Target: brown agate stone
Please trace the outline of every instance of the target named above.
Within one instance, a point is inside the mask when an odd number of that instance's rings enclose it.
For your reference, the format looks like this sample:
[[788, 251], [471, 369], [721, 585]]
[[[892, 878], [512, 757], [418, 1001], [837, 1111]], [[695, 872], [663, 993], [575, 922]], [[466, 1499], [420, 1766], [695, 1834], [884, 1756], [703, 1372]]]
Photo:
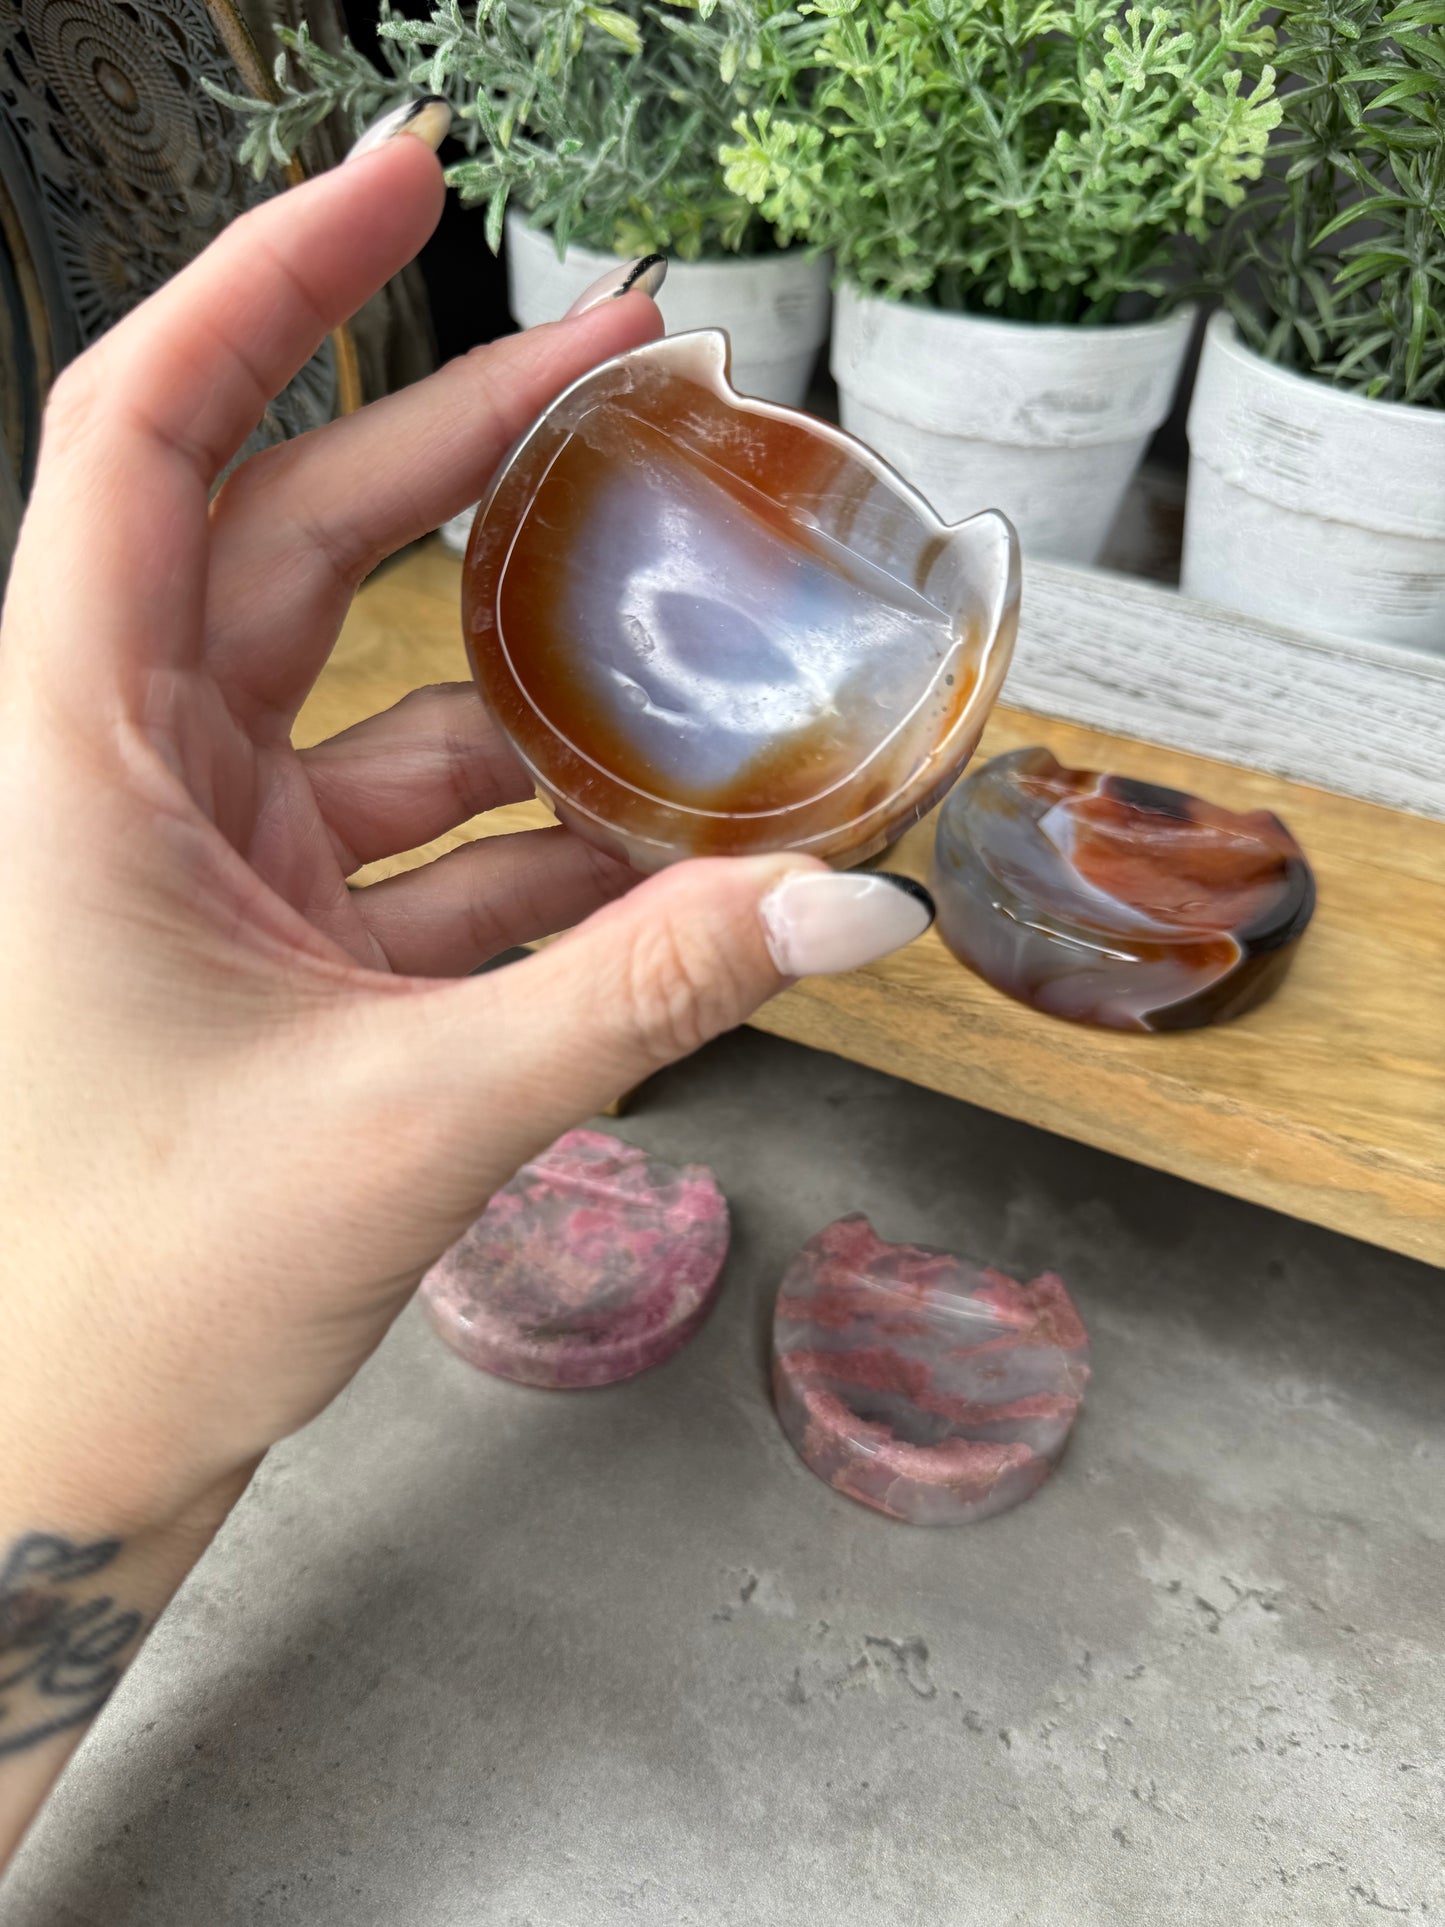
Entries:
[[1240, 1015], [1268, 998], [1285, 976], [1315, 905], [1314, 879], [1301, 850], [1280, 820], [1266, 810], [1237, 813], [1181, 792], [1097, 772], [1066, 769], [1044, 748], [1029, 748], [993, 759], [959, 786], [942, 812], [934, 852], [939, 932], [956, 955], [999, 989], [1054, 1015], [1119, 1029], [1165, 1030], [1192, 1027]]
[[709, 330], [655, 342], [596, 368], [549, 407], [503, 468], [477, 515], [464, 571], [463, 622], [478, 687], [545, 797], [576, 832], [647, 871], [688, 855], [801, 849], [841, 864], [862, 861], [924, 813], [954, 782], [976, 743], [1007, 666], [1017, 617], [1017, 542], [1005, 518], [990, 512], [947, 528], [899, 477], [859, 442], [801, 412], [736, 395], [726, 380], [726, 336]]

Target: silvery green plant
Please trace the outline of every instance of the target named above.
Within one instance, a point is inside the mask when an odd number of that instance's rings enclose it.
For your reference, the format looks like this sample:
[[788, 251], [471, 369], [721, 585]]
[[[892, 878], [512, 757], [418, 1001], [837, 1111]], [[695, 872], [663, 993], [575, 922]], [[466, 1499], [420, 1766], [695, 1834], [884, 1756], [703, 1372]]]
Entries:
[[448, 181], [464, 201], [485, 205], [487, 241], [496, 250], [509, 202], [554, 235], [559, 253], [571, 242], [626, 255], [660, 250], [685, 259], [771, 246], [767, 221], [725, 184], [717, 151], [739, 112], [791, 98], [804, 68], [798, 48], [812, 33], [798, 15], [770, 0], [483, 0], [474, 6], [443, 0], [423, 19], [407, 18], [384, 1], [380, 21], [381, 69], [349, 45], [337, 53], [318, 45], [305, 30], [278, 29], [286, 53], [277, 61], [275, 102], [225, 98], [249, 123], [241, 155], [260, 173], [290, 160], [311, 130], [338, 109], [358, 132], [382, 111], [422, 91], [445, 95], [454, 110], [453, 134], [466, 154], [448, 169]]
[[[1112, 319], [1127, 296], [1162, 301], [1180, 236], [1202, 240], [1260, 175], [1267, 141], [1280, 113], [1266, 59], [1272, 41], [1263, 0], [1127, 7], [1096, 0], [805, 0], [798, 13], [820, 31], [776, 46], [762, 22], [760, 66], [774, 76], [773, 97], [739, 113], [723, 155], [727, 185], [752, 203], [781, 236], [834, 251], [841, 271], [864, 291], [1035, 322], [1098, 323]], [[814, 69], [805, 111], [790, 102], [775, 73], [794, 50]]]
[[1282, 117], [1263, 184], [1224, 231], [1219, 278], [1244, 339], [1268, 359], [1371, 397], [1432, 407], [1445, 407], [1445, 4], [1435, 0], [1389, 5], [1376, 0], [1283, 0], [1275, 17]]

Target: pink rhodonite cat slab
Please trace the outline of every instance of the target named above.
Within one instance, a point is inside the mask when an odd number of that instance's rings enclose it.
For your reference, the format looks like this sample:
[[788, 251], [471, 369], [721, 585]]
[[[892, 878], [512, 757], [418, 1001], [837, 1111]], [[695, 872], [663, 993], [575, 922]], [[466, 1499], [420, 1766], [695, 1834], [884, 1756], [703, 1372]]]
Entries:
[[864, 860], [925, 813], [956, 779], [976, 744], [1007, 668], [1017, 620], [1018, 551], [1012, 526], [991, 510], [950, 527], [879, 457], [840, 430], [796, 410], [735, 394], [728, 381], [726, 335], [714, 330], [667, 337], [597, 367], [550, 405], [499, 473], [475, 520], [465, 567], [462, 622], [478, 686], [546, 799], [579, 835], [647, 872], [686, 856], [801, 849], [841, 865]]
[[676, 1168], [604, 1133], [575, 1129], [526, 1166], [492, 1199], [483, 1215], [428, 1273], [421, 1287], [422, 1301], [441, 1336], [468, 1362], [497, 1376], [548, 1388], [596, 1387], [629, 1378], [673, 1356], [697, 1331], [714, 1303], [729, 1242], [728, 1206], [713, 1174], [700, 1164]]
[[947, 1525], [979, 1520], [1018, 1504], [1038, 1490], [1064, 1449], [1090, 1376], [1087, 1334], [1062, 1280], [1048, 1272], [1024, 1286], [996, 1270], [978, 1268], [943, 1250], [884, 1243], [861, 1214], [828, 1225], [801, 1249], [782, 1280], [774, 1317], [773, 1376], [776, 1407], [784, 1432], [817, 1477], [851, 1498], [910, 1524]]
[[1315, 882], [1301, 849], [1279, 819], [1263, 809], [1240, 814], [1181, 792], [1113, 775], [1064, 768], [1046, 749], [1034, 747], [994, 758], [968, 777], [948, 800], [938, 822], [934, 879], [939, 932], [956, 955], [998, 989], [1049, 1014], [1105, 1027], [1151, 1031], [1191, 1028], [1238, 1016], [1268, 998], [1285, 977], [1314, 909]]

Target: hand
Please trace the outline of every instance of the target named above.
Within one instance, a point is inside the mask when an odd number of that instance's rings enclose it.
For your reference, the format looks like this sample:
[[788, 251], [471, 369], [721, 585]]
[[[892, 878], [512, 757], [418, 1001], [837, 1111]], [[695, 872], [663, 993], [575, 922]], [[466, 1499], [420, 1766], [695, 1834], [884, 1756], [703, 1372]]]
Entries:
[[[594, 363], [659, 332], [657, 310], [638, 291], [469, 355], [414, 388], [242, 465], [208, 507], [213, 480], [317, 342], [414, 254], [439, 216], [440, 168], [423, 141], [401, 137], [239, 219], [198, 261], [66, 370], [56, 385], [0, 635], [0, 1224], [0, 1552], [28, 1531], [59, 1536], [13, 1568], [33, 1619], [41, 1583], [111, 1588], [151, 1612], [214, 1528], [267, 1447], [320, 1411], [374, 1348], [424, 1271], [526, 1157], [624, 1088], [740, 1020], [798, 970], [861, 963], [919, 932], [927, 913], [888, 882], [833, 876], [794, 856], [684, 864], [590, 916], [634, 879], [561, 829], [474, 843], [402, 878], [353, 894], [346, 874], [531, 789], [468, 686], [426, 690], [320, 748], [296, 754], [289, 732], [366, 571], [474, 500], [499, 457], [549, 399]], [[448, 982], [497, 950], [588, 918], [567, 940], [495, 974]], [[5, 1595], [0, 1577], [0, 1755], [5, 1750]]]

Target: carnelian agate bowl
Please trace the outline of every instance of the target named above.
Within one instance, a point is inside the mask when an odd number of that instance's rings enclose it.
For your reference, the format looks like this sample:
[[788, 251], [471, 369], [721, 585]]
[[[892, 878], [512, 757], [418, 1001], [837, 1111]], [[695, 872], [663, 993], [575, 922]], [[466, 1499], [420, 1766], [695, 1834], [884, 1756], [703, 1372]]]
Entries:
[[1240, 1016], [1271, 996], [1286, 975], [1313, 912], [1316, 886], [1304, 854], [1284, 824], [1269, 811], [1234, 812], [1206, 800], [1117, 775], [1063, 768], [1046, 748], [1032, 747], [993, 758], [962, 782], [939, 816], [934, 873], [939, 933], [956, 955], [997, 988], [1050, 1014], [1108, 1028], [1155, 1031], [1192, 1028]]
[[1016, 535], [992, 510], [950, 527], [880, 457], [840, 430], [794, 409], [737, 395], [729, 384], [727, 336], [710, 329], [662, 339], [598, 366], [549, 406], [501, 468], [476, 517], [465, 565], [462, 620], [480, 692], [558, 817], [593, 844], [648, 872], [688, 856], [798, 849], [845, 866], [876, 853], [948, 791], [972, 753], [1004, 677], [1016, 629], [1019, 571]]

